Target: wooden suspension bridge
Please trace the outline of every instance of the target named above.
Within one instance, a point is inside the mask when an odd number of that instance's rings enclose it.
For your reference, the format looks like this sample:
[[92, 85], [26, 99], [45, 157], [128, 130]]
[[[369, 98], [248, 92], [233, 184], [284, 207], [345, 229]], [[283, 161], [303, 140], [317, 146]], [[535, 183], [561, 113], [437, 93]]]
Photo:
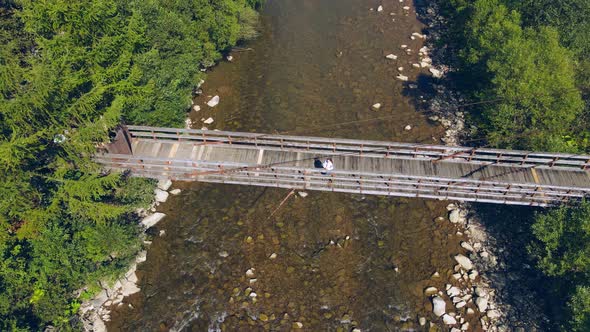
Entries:
[[[244, 185], [366, 194], [537, 206], [549, 206], [590, 197], [590, 156], [566, 154], [389, 142], [202, 130], [130, 126], [120, 128], [113, 142], [105, 150], [94, 158], [108, 170], [130, 171], [133, 176]], [[335, 166], [334, 170], [328, 172], [314, 167], [314, 158], [331, 158]]]

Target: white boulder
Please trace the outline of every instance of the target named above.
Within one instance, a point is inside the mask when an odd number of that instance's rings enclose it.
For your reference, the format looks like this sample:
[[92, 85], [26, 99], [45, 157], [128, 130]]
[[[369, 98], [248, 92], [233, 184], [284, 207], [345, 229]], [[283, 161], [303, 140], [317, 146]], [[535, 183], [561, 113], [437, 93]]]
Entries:
[[473, 269], [473, 264], [470, 259], [465, 256], [461, 254], [457, 254], [459, 255], [454, 256], [454, 258], [461, 267], [466, 270], [470, 270]]
[[93, 322], [92, 328], [92, 332], [107, 332], [106, 326], [102, 319], [97, 315]]
[[177, 195], [181, 193], [181, 189], [174, 189], [170, 191], [170, 194], [175, 195]]
[[433, 313], [437, 316], [439, 317], [446, 313], [446, 302], [441, 297], [437, 296], [432, 299], [433, 307]]
[[443, 76], [443, 72], [437, 69], [433, 68], [429, 68], [429, 71], [432, 73], [433, 77], [438, 78], [442, 78]]
[[409, 77], [401, 74], [399, 74], [395, 77], [398, 79], [404, 81], [408, 81], [409, 78], [407, 78]]
[[140, 289], [135, 283], [130, 281], [127, 281], [122, 284], [121, 293], [124, 296], [128, 296], [132, 294], [134, 294], [140, 291]]
[[501, 317], [501, 313], [497, 310], [493, 309], [495, 310], [489, 310], [486, 314], [488, 318], [492, 319], [496, 319], [500, 317]]
[[213, 97], [207, 102], [207, 105], [210, 107], [214, 107], [218, 105], [220, 101], [220, 97], [217, 95]]
[[453, 286], [447, 290], [447, 295], [450, 297], [454, 297], [460, 295], [461, 291], [458, 287]]
[[214, 121], [215, 120], [211, 117], [210, 117], [205, 120], [202, 121], [206, 124], [212, 124]]
[[138, 253], [136, 257], [135, 262], [139, 264], [145, 262], [147, 259], [147, 251], [143, 250]]
[[391, 60], [395, 60], [399, 57], [393, 54], [389, 54], [385, 56], [387, 57], [386, 58]]
[[172, 181], [168, 179], [161, 179], [158, 181], [157, 188], [162, 190], [164, 191], [167, 191], [171, 186], [172, 185]]
[[164, 213], [157, 212], [153, 214], [144, 218], [141, 222], [146, 228], [149, 228], [154, 226], [166, 216]]
[[439, 290], [435, 287], [432, 286], [428, 287], [424, 290], [424, 294], [427, 296], [433, 295], [437, 293], [438, 291]]
[[460, 246], [468, 251], [473, 252], [474, 250], [474, 249], [468, 242], [462, 241], [460, 245], [462, 245]]
[[169, 193], [159, 188], [154, 190], [156, 203], [157, 202], [161, 202], [160, 203], [166, 202], [167, 198], [168, 200]]
[[453, 317], [447, 314], [446, 313], [443, 317], [443, 322], [448, 325], [453, 325], [457, 323], [456, 319]]
[[457, 209], [453, 209], [449, 214], [449, 220], [453, 223], [458, 223], [461, 221], [460, 210]]
[[478, 297], [475, 302], [477, 306], [479, 311], [483, 313], [484, 312], [487, 310], [488, 306], [488, 301], [486, 298], [482, 297]]

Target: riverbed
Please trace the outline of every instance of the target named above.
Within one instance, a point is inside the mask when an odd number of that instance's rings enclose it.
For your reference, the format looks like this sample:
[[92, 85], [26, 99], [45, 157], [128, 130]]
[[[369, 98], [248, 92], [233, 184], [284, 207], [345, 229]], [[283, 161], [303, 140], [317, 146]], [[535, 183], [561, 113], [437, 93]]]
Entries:
[[[349, 331], [355, 328], [365, 331], [423, 330], [419, 323], [420, 316], [442, 326], [441, 319], [433, 316], [430, 298], [423, 294], [428, 285], [444, 290], [454, 271], [454, 255], [464, 251], [459, 244], [464, 238], [453, 223], [436, 221], [437, 217], [447, 217], [447, 202], [314, 192], [290, 194], [289, 190], [190, 183], [174, 183], [183, 192], [157, 208], [168, 216], [155, 227], [146, 262], [138, 267], [141, 292], [126, 299], [112, 314], [109, 331], [203, 331], [286, 330], [300, 328], [310, 331]], [[411, 1], [319, 0], [269, 0], [262, 11], [259, 37], [231, 52], [232, 61], [222, 61], [209, 72], [202, 94], [193, 101], [201, 110], [189, 113], [194, 127], [236, 131], [431, 143], [439, 143], [445, 129], [431, 121], [417, 109], [421, 92], [413, 85], [415, 80], [430, 76], [427, 68], [416, 68], [425, 39], [412, 34], [422, 34], [424, 26], [418, 19]], [[220, 104], [212, 108], [205, 103], [215, 95], [220, 96]], [[401, 74], [409, 77], [408, 83], [395, 77]], [[478, 318], [468, 319], [475, 328]], [[396, 55], [396, 60], [385, 58], [390, 54]], [[209, 124], [202, 122], [209, 118], [215, 120]]]

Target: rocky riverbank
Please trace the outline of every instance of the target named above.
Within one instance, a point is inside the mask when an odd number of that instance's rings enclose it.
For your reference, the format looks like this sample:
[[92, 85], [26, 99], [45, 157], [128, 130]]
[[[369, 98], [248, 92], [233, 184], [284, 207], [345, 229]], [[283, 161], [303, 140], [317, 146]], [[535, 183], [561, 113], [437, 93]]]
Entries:
[[[452, 327], [451, 331], [472, 330], [464, 317], [477, 314], [483, 331], [536, 331], [545, 319], [537, 299], [528, 292], [526, 287], [507, 287], [512, 280], [523, 279], [524, 269], [511, 273], [506, 273], [510, 250], [522, 250], [522, 247], [510, 248], [507, 241], [500, 243], [489, 231], [479, 215], [477, 207], [472, 204], [463, 203], [448, 205], [449, 214], [447, 218], [437, 218], [434, 222], [450, 222], [456, 225], [458, 234], [465, 234], [468, 240], [460, 243], [465, 253], [454, 256], [457, 264], [452, 275], [453, 282], [446, 285], [443, 291], [431, 286], [425, 289], [425, 295], [431, 297], [434, 315], [442, 318], [443, 322]], [[463, 145], [469, 141], [470, 135], [478, 130], [475, 126], [466, 124], [464, 112], [460, 110], [465, 100], [444, 75], [453, 71], [452, 65], [454, 57], [452, 50], [440, 41], [447, 26], [446, 18], [442, 16], [436, 2], [418, 5], [417, 12], [418, 16], [427, 26], [427, 46], [432, 50], [430, 55], [433, 60], [433, 66], [437, 66], [442, 74], [430, 81], [432, 93], [421, 100], [422, 109], [429, 117], [431, 121], [440, 123], [445, 129], [445, 134], [441, 141], [450, 146]], [[426, 322], [425, 318], [421, 318], [421, 325]], [[433, 278], [438, 277], [436, 272]], [[448, 307], [453, 308], [447, 312]]]
[[[147, 255], [147, 250], [142, 250], [137, 255], [125, 274], [113, 281], [104, 281], [99, 284], [103, 288], [91, 299], [82, 303], [78, 314], [84, 330], [88, 332], [106, 332], [105, 322], [109, 322], [111, 310], [116, 307], [124, 305], [123, 299], [140, 291], [137, 271], [138, 265], [146, 261]], [[143, 243], [146, 248], [152, 243], [148, 239], [147, 230], [154, 226], [167, 215], [156, 211], [156, 207], [160, 204], [166, 202], [170, 194], [175, 195], [180, 194], [180, 189], [170, 189], [173, 183], [169, 180], [160, 180], [157, 185], [154, 191], [154, 201], [148, 210], [140, 209], [136, 211], [137, 215], [141, 218], [141, 226], [144, 231], [142, 237]]]

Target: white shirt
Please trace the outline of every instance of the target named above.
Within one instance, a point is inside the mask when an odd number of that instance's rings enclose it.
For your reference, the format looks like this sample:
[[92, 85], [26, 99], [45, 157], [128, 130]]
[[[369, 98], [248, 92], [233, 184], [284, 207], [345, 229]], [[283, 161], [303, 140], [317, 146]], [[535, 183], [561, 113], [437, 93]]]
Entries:
[[334, 169], [333, 163], [329, 160], [325, 160], [322, 164], [324, 169], [329, 170], [329, 171]]

